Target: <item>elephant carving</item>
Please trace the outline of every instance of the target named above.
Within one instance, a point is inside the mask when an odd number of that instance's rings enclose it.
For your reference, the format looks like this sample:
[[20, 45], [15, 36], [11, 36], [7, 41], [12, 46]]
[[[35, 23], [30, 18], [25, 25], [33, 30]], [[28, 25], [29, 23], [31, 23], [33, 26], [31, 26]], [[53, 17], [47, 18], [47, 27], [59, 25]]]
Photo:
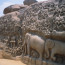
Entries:
[[42, 56], [44, 52], [44, 50], [45, 40], [44, 40], [40, 37], [36, 35], [33, 35], [29, 33], [26, 33], [24, 43], [25, 41], [24, 45], [27, 44], [27, 52], [30, 57], [30, 53], [31, 49], [29, 48], [31, 48], [35, 50], [39, 53], [40, 57], [38, 58], [42, 60]]
[[65, 41], [65, 31], [59, 31], [53, 30], [51, 36], [52, 34], [52, 38], [56, 40]]
[[45, 34], [45, 36], [47, 39], [50, 38], [57, 40], [64, 41], [65, 43], [65, 31], [60, 31], [52, 30], [54, 31], [47, 33], [49, 34]]
[[[50, 59], [55, 61], [56, 59], [57, 58], [53, 56], [56, 54], [65, 55], [65, 43], [64, 43], [60, 41], [53, 40], [49, 39], [47, 39], [45, 45], [45, 51], [47, 55], [46, 57], [49, 58], [50, 56]], [[49, 52], [49, 48], [51, 51], [51, 55]]]

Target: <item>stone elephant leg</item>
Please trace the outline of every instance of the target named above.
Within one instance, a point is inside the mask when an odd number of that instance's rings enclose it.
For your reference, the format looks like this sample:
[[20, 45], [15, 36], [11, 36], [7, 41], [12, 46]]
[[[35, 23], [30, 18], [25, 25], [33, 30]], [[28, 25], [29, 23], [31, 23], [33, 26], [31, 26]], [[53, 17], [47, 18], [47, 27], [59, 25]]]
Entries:
[[25, 48], [25, 56], [27, 52], [27, 49], [26, 44], [24, 48]]
[[22, 47], [23, 54], [25, 55], [26, 51], [26, 44], [24, 40]]
[[29, 57], [30, 55], [30, 44], [27, 44], [27, 53]]
[[25, 56], [27, 53], [27, 45], [26, 44], [22, 46], [22, 49]]
[[49, 58], [49, 49], [46, 47], [45, 46], [45, 51], [46, 55], [45, 53], [46, 58]]
[[23, 46], [22, 51], [23, 49], [23, 53], [25, 56], [25, 46]]
[[39, 53], [40, 55], [39, 59], [42, 60], [42, 56], [43, 58], [42, 54], [44, 53]]
[[55, 52], [54, 48], [51, 52], [51, 60], [54, 60], [55, 62], [56, 58], [55, 56], [54, 58]]

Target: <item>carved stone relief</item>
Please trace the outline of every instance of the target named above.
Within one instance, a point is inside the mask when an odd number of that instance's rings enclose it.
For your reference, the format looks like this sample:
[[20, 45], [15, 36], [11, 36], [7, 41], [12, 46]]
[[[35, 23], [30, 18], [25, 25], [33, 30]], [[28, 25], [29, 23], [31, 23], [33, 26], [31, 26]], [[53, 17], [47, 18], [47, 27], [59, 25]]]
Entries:
[[[53, 62], [60, 63], [60, 64], [64, 64], [65, 61], [64, 56], [65, 58], [64, 48], [65, 50], [65, 45], [64, 41], [61, 41], [63, 37], [64, 39], [64, 30], [63, 32], [59, 32], [54, 30], [50, 35], [52, 35], [52, 39], [50, 38], [49, 38], [45, 40], [43, 39], [39, 36], [34, 34], [34, 35], [30, 33], [26, 33], [25, 36], [24, 42], [26, 42], [22, 45], [25, 46], [26, 43], [26, 45], [27, 51], [26, 49], [27, 54], [25, 55], [29, 55], [27, 56], [37, 59], [35, 58], [42, 60], [42, 59], [49, 60]], [[59, 38], [60, 35], [61, 40]], [[54, 38], [54, 36], [55, 36], [55, 37]], [[25, 50], [25, 49], [24, 48], [24, 50]]]

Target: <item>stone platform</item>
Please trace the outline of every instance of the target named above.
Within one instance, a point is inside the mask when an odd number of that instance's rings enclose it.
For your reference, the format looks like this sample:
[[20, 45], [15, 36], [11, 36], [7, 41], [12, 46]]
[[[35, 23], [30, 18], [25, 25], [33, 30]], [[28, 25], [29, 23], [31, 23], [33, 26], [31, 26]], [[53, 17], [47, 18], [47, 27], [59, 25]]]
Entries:
[[46, 60], [41, 61], [41, 60], [30, 57], [26, 56], [22, 56], [22, 62], [28, 65], [65, 65], [65, 64], [61, 64], [50, 61], [46, 61]]

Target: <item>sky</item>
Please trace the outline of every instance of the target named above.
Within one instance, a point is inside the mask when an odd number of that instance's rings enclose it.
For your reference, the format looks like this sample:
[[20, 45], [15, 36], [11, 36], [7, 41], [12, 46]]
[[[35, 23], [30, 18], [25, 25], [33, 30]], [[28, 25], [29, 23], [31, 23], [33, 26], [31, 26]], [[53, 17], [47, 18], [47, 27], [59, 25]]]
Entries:
[[[18, 4], [23, 4], [23, 1], [25, 0], [0, 0], [0, 16], [4, 15], [3, 14], [3, 12], [4, 8], [5, 8], [11, 5]], [[45, 0], [37, 0], [38, 2], [43, 1], [47, 1]]]

